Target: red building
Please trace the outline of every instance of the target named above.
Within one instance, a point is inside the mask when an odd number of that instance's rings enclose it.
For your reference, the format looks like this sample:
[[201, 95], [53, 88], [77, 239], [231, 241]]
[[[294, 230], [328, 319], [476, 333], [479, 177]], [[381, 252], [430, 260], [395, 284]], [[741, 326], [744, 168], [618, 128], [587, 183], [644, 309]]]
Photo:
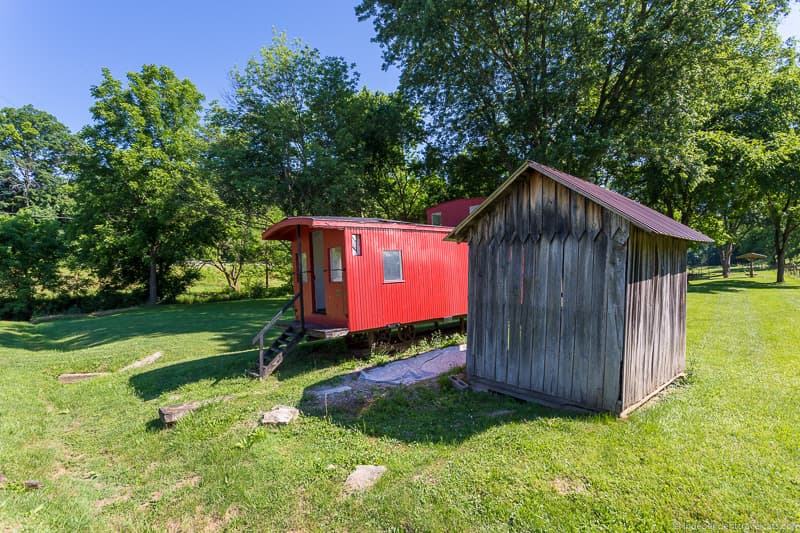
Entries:
[[[262, 237], [266, 240], [291, 240], [295, 274], [293, 278], [295, 294], [300, 294], [294, 304], [296, 317], [304, 316], [306, 333], [313, 336], [332, 336], [465, 316], [467, 311], [467, 271], [468, 245], [443, 241], [451, 228], [377, 219], [308, 216], [287, 218], [264, 231]], [[302, 274], [298, 280], [298, 269]]]
[[465, 199], [458, 199], [447, 201], [426, 209], [426, 219], [429, 224], [441, 226], [455, 227], [470, 214], [483, 202], [485, 198], [480, 197]]

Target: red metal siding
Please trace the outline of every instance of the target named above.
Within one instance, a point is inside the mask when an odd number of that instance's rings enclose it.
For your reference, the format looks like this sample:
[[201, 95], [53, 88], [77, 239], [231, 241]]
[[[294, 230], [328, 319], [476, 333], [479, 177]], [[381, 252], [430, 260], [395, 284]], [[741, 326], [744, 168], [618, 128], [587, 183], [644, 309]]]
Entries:
[[485, 198], [479, 197], [480, 198], [459, 199], [448, 201], [426, 209], [426, 218], [428, 224], [432, 224], [432, 217], [433, 213], [441, 213], [441, 226], [455, 227], [470, 214], [470, 207], [481, 204]]
[[[350, 227], [345, 230], [347, 291], [349, 306], [349, 317], [348, 326], [351, 331], [360, 331], [384, 327], [395, 324], [420, 322], [467, 314], [467, 281], [468, 245], [444, 241], [442, 231], [435, 231], [365, 228]], [[400, 250], [402, 255], [403, 282], [383, 282], [383, 250]], [[352, 233], [361, 234], [362, 256], [353, 256], [350, 245]]]

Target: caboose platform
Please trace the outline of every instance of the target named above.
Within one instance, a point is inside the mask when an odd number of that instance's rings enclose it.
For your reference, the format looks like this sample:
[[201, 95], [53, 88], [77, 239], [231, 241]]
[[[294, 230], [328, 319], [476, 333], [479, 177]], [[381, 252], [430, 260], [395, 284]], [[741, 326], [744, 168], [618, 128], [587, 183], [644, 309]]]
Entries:
[[[348, 328], [332, 327], [314, 323], [306, 320], [305, 325], [305, 332], [307, 336], [320, 339], [329, 339], [342, 337], [346, 336], [349, 332]], [[277, 325], [283, 328], [292, 327], [296, 329], [299, 329], [301, 325], [299, 320], [282, 320], [277, 322]]]

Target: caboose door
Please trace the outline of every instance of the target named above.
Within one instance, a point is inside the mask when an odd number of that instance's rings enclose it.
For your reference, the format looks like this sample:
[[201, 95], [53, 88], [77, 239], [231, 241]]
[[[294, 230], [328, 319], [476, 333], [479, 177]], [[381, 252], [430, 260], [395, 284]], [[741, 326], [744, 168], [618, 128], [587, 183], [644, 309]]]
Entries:
[[326, 309], [326, 301], [325, 288], [326, 284], [325, 273], [325, 255], [323, 235], [323, 231], [314, 231], [311, 233], [312, 241], [313, 282], [314, 286], [314, 292], [313, 305], [315, 313], [325, 313]]

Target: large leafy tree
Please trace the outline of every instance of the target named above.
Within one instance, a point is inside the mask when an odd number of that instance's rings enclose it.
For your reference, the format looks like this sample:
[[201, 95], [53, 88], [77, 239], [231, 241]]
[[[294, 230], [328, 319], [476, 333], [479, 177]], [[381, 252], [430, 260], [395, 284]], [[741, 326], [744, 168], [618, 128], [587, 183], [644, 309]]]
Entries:
[[614, 142], [642, 125], [639, 119], [651, 110], [675, 104], [683, 89], [726, 60], [722, 52], [746, 45], [748, 38], [773, 25], [788, 3], [783, 0], [729, 2], [725, 0], [662, 1], [565, 1], [537, 2], [530, 0], [477, 1], [451, 0], [363, 0], [356, 11], [362, 20], [372, 19], [387, 62], [401, 67], [401, 91], [428, 110], [437, 143], [448, 159], [458, 156], [463, 162], [453, 170], [468, 168], [471, 158], [493, 167], [514, 168], [523, 158], [534, 158], [582, 175], [602, 178], [603, 160]]
[[0, 306], [0, 316], [6, 315], [13, 318], [30, 316], [37, 293], [44, 289], [55, 289], [59, 281], [59, 269], [67, 247], [62, 224], [49, 213], [44, 213], [34, 208], [25, 208], [13, 215], [0, 214], [0, 300], [5, 300], [4, 305]]
[[18, 108], [0, 108], [0, 211], [12, 213], [24, 208], [39, 207], [62, 213], [66, 210], [66, 184], [72, 171], [70, 160], [75, 148], [75, 138], [67, 127], [50, 114], [28, 105]]
[[[351, 65], [337, 57], [323, 57], [318, 51], [299, 42], [289, 42], [284, 35], [277, 35], [270, 46], [265, 48], [241, 70], [233, 73], [233, 92], [227, 106], [214, 106], [208, 122], [215, 135], [208, 161], [214, 172], [222, 178], [221, 193], [228, 203], [233, 202], [244, 211], [254, 213], [274, 205], [289, 215], [308, 214], [363, 215], [402, 213], [406, 210], [387, 211], [374, 198], [397, 176], [407, 176], [415, 159], [414, 151], [424, 137], [420, 113], [398, 95], [389, 95], [358, 89], [358, 76]], [[423, 189], [429, 174], [415, 174], [412, 181]]]
[[185, 261], [199, 256], [214, 234], [219, 203], [212, 189], [202, 177], [198, 162], [205, 146], [200, 134], [200, 113], [203, 97], [190, 81], [178, 79], [170, 69], [162, 66], [146, 65], [140, 71], [128, 73], [125, 85], [104, 68], [102, 82], [91, 89], [95, 102], [92, 107], [93, 123], [80, 132], [87, 145], [77, 183], [78, 205], [78, 225], [81, 231], [80, 244], [87, 260], [100, 276], [116, 286], [148, 285], [148, 303], [173, 296], [189, 282], [194, 272], [185, 268]]

